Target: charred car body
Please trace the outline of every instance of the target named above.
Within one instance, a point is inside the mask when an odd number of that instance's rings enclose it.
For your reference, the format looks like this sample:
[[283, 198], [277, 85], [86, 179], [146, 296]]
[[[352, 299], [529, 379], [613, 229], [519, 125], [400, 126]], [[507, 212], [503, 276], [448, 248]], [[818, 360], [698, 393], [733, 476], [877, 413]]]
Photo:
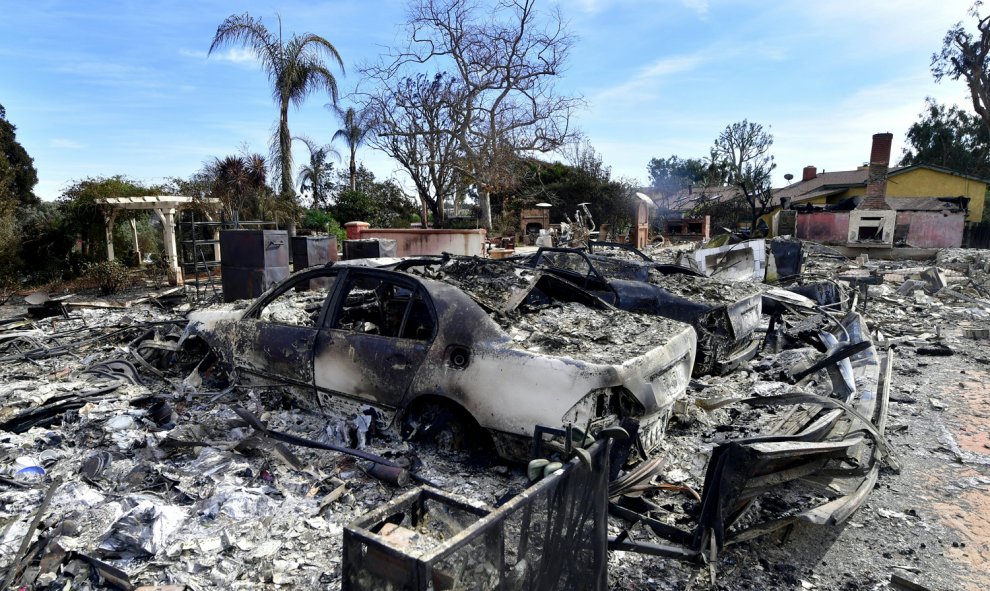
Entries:
[[[240, 379], [261, 385], [285, 386], [306, 406], [335, 416], [351, 416], [370, 405], [380, 411], [383, 422], [414, 432], [435, 423], [454, 425], [451, 436], [468, 435], [475, 423], [491, 435], [500, 456], [524, 460], [535, 428], [571, 425], [591, 433], [628, 417], [640, 421], [639, 447], [647, 453], [660, 442], [673, 404], [685, 391], [694, 359], [695, 335], [689, 326], [665, 319], [622, 312], [548, 274], [509, 265], [499, 270], [504, 296], [495, 313], [450, 284], [405, 272], [354, 266], [331, 266], [295, 273], [243, 310], [209, 309], [191, 315], [187, 332], [204, 338]], [[567, 317], [592, 338], [571, 338], [558, 328]]]
[[[612, 514], [634, 522], [641, 520], [672, 545], [632, 542], [620, 536], [611, 547], [715, 564], [718, 553], [729, 545], [758, 537], [800, 521], [820, 525], [842, 524], [862, 505], [876, 484], [883, 461], [898, 469], [885, 437], [891, 381], [892, 351], [879, 351], [870, 339], [864, 318], [851, 311], [840, 318], [815, 314], [794, 323], [784, 334], [790, 346], [808, 346], [784, 350], [773, 364], [790, 387], [776, 394], [696, 400], [697, 405], [709, 411], [734, 404], [731, 432], [746, 433], [745, 437], [719, 435], [708, 461], [700, 500], [693, 515], [672, 515], [640, 493], [624, 495], [622, 491], [610, 490]], [[672, 522], [684, 523], [695, 522], [691, 532], [668, 525]]]
[[694, 376], [725, 371], [756, 355], [759, 342], [754, 336], [761, 319], [761, 296], [758, 287], [746, 283], [727, 284], [701, 276], [689, 269], [653, 262], [637, 251], [627, 256], [607, 256], [570, 248], [541, 248], [534, 254], [524, 258], [527, 264], [571, 281], [620, 309], [660, 316], [691, 324], [697, 332], [698, 340]]

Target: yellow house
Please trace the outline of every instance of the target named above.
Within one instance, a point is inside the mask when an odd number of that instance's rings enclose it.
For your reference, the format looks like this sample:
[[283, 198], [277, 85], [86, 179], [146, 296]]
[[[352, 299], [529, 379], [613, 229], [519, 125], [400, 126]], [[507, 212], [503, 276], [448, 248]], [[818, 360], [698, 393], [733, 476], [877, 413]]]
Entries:
[[[899, 198], [949, 198], [964, 197], [969, 199], [966, 222], [981, 222], [984, 212], [987, 185], [990, 181], [932, 165], [921, 164], [889, 169], [887, 174], [886, 197], [890, 203]], [[852, 171], [819, 172], [812, 165], [804, 168], [801, 181], [775, 191], [775, 197], [786, 199], [792, 207], [806, 205], [835, 205], [866, 194], [868, 167], [864, 166]]]

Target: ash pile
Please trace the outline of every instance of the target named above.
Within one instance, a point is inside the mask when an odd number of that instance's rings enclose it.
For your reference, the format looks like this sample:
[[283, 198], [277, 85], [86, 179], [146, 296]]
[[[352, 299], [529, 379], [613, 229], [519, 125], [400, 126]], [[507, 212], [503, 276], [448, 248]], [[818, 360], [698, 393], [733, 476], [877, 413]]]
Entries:
[[[349, 392], [337, 382], [327, 388], [350, 402], [331, 406], [320, 390], [320, 356], [302, 384], [249, 373], [188, 330], [189, 303], [153, 299], [118, 309], [48, 303], [59, 314], [39, 319], [7, 305], [0, 331], [0, 568], [4, 588], [68, 589], [475, 588], [589, 588], [703, 588], [740, 583], [786, 588], [813, 580], [733, 563], [734, 550], [802, 524], [835, 528], [857, 514], [879, 482], [899, 479], [901, 431], [893, 429], [906, 399], [926, 394], [890, 386], [902, 378], [894, 369], [958, 354], [986, 355], [990, 326], [990, 256], [981, 251], [944, 251], [928, 263], [850, 260], [815, 245], [805, 245], [802, 273], [773, 285], [749, 282], [714, 291], [711, 282], [676, 276], [666, 282], [680, 296], [710, 303], [762, 294], [760, 325], [745, 337], [758, 343], [756, 354], [720, 371], [691, 376], [698, 343], [690, 323], [618, 309], [564, 278], [509, 262], [503, 267], [479, 260], [430, 263], [428, 269], [366, 267], [299, 279], [315, 289], [277, 288], [255, 318], [313, 330], [318, 351], [320, 329], [349, 331], [351, 362], [365, 342], [409, 339], [393, 351], [374, 347], [375, 363], [395, 382], [420, 350], [423, 365], [438, 356], [428, 379], [441, 386], [428, 406], [390, 398], [381, 384]], [[215, 308], [241, 324], [252, 319], [252, 307], [242, 303]], [[470, 383], [482, 384], [478, 397], [507, 396], [506, 403], [471, 403]], [[466, 401], [456, 411], [437, 402], [443, 394]], [[573, 392], [557, 395], [554, 378], [563, 375]], [[335, 375], [365, 376], [334, 361]], [[408, 393], [425, 381], [412, 375], [403, 386]], [[474, 408], [487, 409], [492, 419], [469, 416]], [[649, 282], [662, 285], [666, 278], [651, 272]], [[423, 301], [434, 311], [420, 318]]]

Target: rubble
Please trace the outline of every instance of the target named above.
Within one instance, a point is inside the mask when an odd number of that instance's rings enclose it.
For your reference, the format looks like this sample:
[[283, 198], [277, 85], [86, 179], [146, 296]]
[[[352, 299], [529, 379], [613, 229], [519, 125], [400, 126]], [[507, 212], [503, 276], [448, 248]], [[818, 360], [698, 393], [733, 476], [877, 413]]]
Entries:
[[762, 299], [757, 284], [727, 282], [709, 279], [688, 268], [654, 263], [644, 254], [634, 248], [593, 242], [589, 250], [557, 248], [540, 248], [534, 255], [519, 258], [527, 264], [580, 286], [607, 302], [623, 310], [659, 316], [691, 324], [698, 335], [693, 376], [698, 377], [715, 372], [725, 372], [756, 354], [754, 332], [760, 321]]
[[[149, 300], [122, 308], [67, 307], [66, 313], [39, 319], [23, 317], [26, 306], [3, 306], [0, 342], [0, 569], [12, 585], [63, 589], [342, 588], [345, 528], [422, 484], [373, 473], [376, 465], [410, 471], [438, 490], [496, 509], [531, 487], [526, 467], [382, 436], [369, 421], [341, 427], [320, 414], [299, 408], [285, 390], [224, 383], [201, 361], [176, 348], [185, 320], [176, 310]], [[696, 589], [719, 588], [882, 588], [890, 582], [906, 587], [980, 589], [990, 585], [982, 568], [990, 558], [985, 512], [990, 505], [990, 429], [985, 412], [990, 345], [984, 334], [990, 324], [990, 255], [984, 251], [941, 251], [932, 261], [845, 260], [809, 246], [801, 284], [860, 273], [882, 279], [866, 288], [866, 303], [856, 287], [840, 299], [862, 311], [874, 347], [897, 349], [883, 444], [853, 419], [843, 449], [859, 448], [867, 459], [886, 445], [902, 474], [879, 462], [853, 462], [845, 450], [833, 469], [878, 473], [870, 494], [840, 528], [799, 525], [797, 517], [837, 498], [835, 492], [799, 481], [767, 491], [727, 531], [737, 537], [704, 553], [712, 569], [694, 565], [694, 528], [703, 512], [710, 459], [722, 446], [775, 429], [797, 408], [805, 410], [835, 385], [827, 370], [813, 365], [829, 355], [807, 337], [824, 328], [842, 336], [828, 314], [814, 322], [787, 320], [767, 340], [760, 355], [730, 374], [692, 379], [688, 396], [678, 402], [653, 463], [624, 466], [605, 533], [610, 542], [604, 586], [609, 588]], [[576, 358], [594, 353], [594, 338], [610, 339], [624, 356], [642, 346], [650, 327], [625, 315], [590, 321], [582, 303], [567, 302], [513, 318], [514, 311], [495, 316], [500, 324], [520, 329], [512, 346], [571, 351]], [[761, 406], [743, 400], [779, 400], [797, 390], [806, 396], [799, 405]], [[792, 523], [775, 533], [752, 539], [741, 532], [766, 533], [761, 525], [780, 518]], [[338, 448], [358, 449], [382, 463], [339, 453]], [[184, 380], [194, 366], [198, 379]], [[853, 356], [853, 367], [867, 367]]]

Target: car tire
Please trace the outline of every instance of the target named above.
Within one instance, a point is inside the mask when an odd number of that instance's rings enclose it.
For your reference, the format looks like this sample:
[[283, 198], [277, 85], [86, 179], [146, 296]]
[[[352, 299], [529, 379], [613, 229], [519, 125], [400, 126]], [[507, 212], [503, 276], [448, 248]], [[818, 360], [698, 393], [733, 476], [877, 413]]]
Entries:
[[403, 435], [407, 440], [434, 445], [439, 449], [446, 451], [462, 451], [471, 448], [471, 435], [462, 412], [458, 412], [449, 406], [441, 403], [427, 403], [406, 414], [403, 427]]

